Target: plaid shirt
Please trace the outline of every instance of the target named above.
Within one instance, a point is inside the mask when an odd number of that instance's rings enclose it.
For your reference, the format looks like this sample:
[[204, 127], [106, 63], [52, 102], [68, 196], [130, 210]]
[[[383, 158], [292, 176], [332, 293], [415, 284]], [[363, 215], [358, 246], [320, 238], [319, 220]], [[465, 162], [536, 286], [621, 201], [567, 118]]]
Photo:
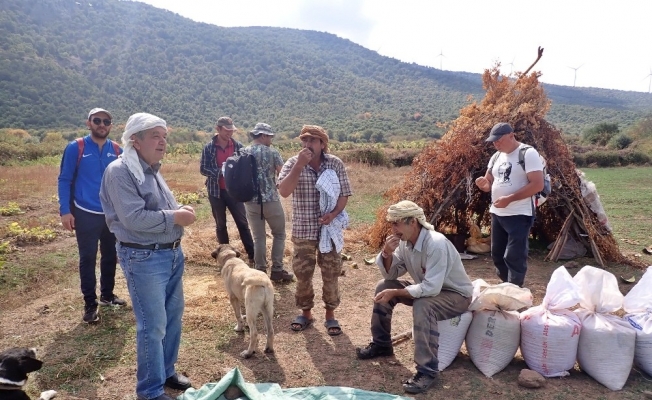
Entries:
[[[219, 183], [221, 177], [223, 182], [223, 178], [221, 170], [221, 165], [218, 165], [217, 160], [217, 150], [218, 146], [217, 141], [217, 135], [215, 135], [211, 141], [205, 145], [202, 154], [200, 164], [200, 173], [207, 177], [205, 183], [209, 195], [218, 198], [220, 197], [220, 188]], [[241, 143], [233, 139], [232, 142], [234, 144], [235, 148], [234, 152], [239, 152], [242, 147]]]
[[[292, 237], [300, 239], [319, 240], [321, 226], [318, 221], [322, 214], [320, 210], [320, 193], [316, 187], [316, 182], [323, 171], [327, 169], [331, 169], [335, 171], [339, 179], [340, 185], [340, 191], [339, 196], [351, 196], [352, 194], [348, 177], [343, 162], [337, 157], [324, 152], [319, 171], [315, 171], [310, 165], [306, 165], [301, 172], [299, 178], [297, 185], [292, 196]], [[278, 177], [278, 182], [281, 182], [290, 172], [297, 160], [298, 156], [294, 156], [286, 161]]]

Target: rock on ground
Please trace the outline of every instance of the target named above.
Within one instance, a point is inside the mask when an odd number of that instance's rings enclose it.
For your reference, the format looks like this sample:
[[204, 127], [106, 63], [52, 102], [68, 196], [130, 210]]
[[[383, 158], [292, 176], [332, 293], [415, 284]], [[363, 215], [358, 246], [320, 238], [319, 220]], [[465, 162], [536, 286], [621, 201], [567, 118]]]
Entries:
[[518, 385], [528, 388], [539, 388], [545, 385], [546, 382], [544, 377], [542, 375], [535, 371], [527, 369], [522, 369], [518, 378]]

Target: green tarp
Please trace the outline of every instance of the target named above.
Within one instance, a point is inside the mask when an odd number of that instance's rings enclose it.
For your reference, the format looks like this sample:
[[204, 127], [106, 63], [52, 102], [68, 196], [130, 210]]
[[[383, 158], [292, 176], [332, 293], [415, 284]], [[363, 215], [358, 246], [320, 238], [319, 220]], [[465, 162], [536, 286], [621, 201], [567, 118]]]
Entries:
[[189, 389], [177, 398], [177, 400], [226, 400], [223, 394], [230, 385], [239, 387], [244, 394], [250, 400], [347, 400], [413, 400], [412, 398], [345, 387], [326, 386], [282, 389], [277, 383], [262, 383], [254, 384], [245, 382], [239, 370], [235, 367], [218, 382], [206, 384], [199, 389]]

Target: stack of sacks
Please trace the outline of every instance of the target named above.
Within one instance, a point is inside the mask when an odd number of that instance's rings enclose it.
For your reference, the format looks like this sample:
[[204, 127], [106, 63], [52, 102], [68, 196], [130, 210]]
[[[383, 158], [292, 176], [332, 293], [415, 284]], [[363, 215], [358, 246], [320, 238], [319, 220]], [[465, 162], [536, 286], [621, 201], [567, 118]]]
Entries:
[[633, 363], [636, 338], [636, 330], [628, 323], [621, 318], [610, 314], [622, 308], [623, 304], [623, 296], [619, 290], [616, 276], [604, 270], [589, 266], [585, 266], [575, 275], [574, 280], [580, 288], [580, 308], [575, 311], [583, 322], [578, 347], [577, 358], [581, 369], [600, 383], [612, 390], [620, 390], [626, 382], [630, 373]]
[[[532, 296], [529, 289], [519, 287], [510, 283], [501, 283], [501, 284], [484, 288], [470, 305], [469, 310], [473, 311], [473, 319], [466, 336], [466, 346], [471, 359], [476, 366], [485, 376], [490, 377], [504, 369], [511, 361], [518, 350], [520, 339], [520, 321], [517, 309], [532, 306]], [[474, 289], [477, 287], [474, 281]]]
[[461, 347], [473, 318], [472, 311], [467, 311], [458, 317], [442, 321], [438, 321], [439, 338], [438, 359], [439, 363], [438, 365], [439, 371], [442, 371], [452, 363], [460, 351]]
[[575, 364], [581, 328], [581, 322], [578, 316], [568, 309], [575, 306], [580, 300], [579, 288], [563, 265], [554, 271], [548, 284], [546, 294], [541, 305], [529, 309], [521, 313], [521, 352], [528, 367], [546, 377], [561, 377], [569, 375], [568, 370], [572, 369]]
[[629, 322], [636, 331], [636, 339], [634, 363], [649, 375], [652, 375], [652, 266], [650, 266], [641, 279], [630, 291], [625, 297], [623, 307], [628, 314], [624, 316], [624, 319]]

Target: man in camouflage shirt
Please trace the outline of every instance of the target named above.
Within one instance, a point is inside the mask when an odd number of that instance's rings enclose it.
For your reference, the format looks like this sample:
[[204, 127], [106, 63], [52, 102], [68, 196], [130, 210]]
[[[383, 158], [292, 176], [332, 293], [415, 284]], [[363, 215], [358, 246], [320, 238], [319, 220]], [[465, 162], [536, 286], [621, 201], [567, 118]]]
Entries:
[[271, 254], [272, 264], [270, 279], [275, 282], [288, 281], [293, 281], [293, 274], [283, 269], [283, 261], [285, 246], [285, 216], [276, 185], [276, 177], [283, 165], [283, 161], [278, 151], [271, 146], [274, 133], [270, 125], [263, 123], [258, 123], [250, 133], [254, 143], [246, 148], [245, 152], [253, 155], [256, 161], [257, 171], [257, 178], [260, 188], [260, 199], [256, 196], [244, 205], [254, 241], [254, 254], [255, 268], [267, 273], [266, 250], [266, 231], [265, 222], [269, 225], [273, 238]]

